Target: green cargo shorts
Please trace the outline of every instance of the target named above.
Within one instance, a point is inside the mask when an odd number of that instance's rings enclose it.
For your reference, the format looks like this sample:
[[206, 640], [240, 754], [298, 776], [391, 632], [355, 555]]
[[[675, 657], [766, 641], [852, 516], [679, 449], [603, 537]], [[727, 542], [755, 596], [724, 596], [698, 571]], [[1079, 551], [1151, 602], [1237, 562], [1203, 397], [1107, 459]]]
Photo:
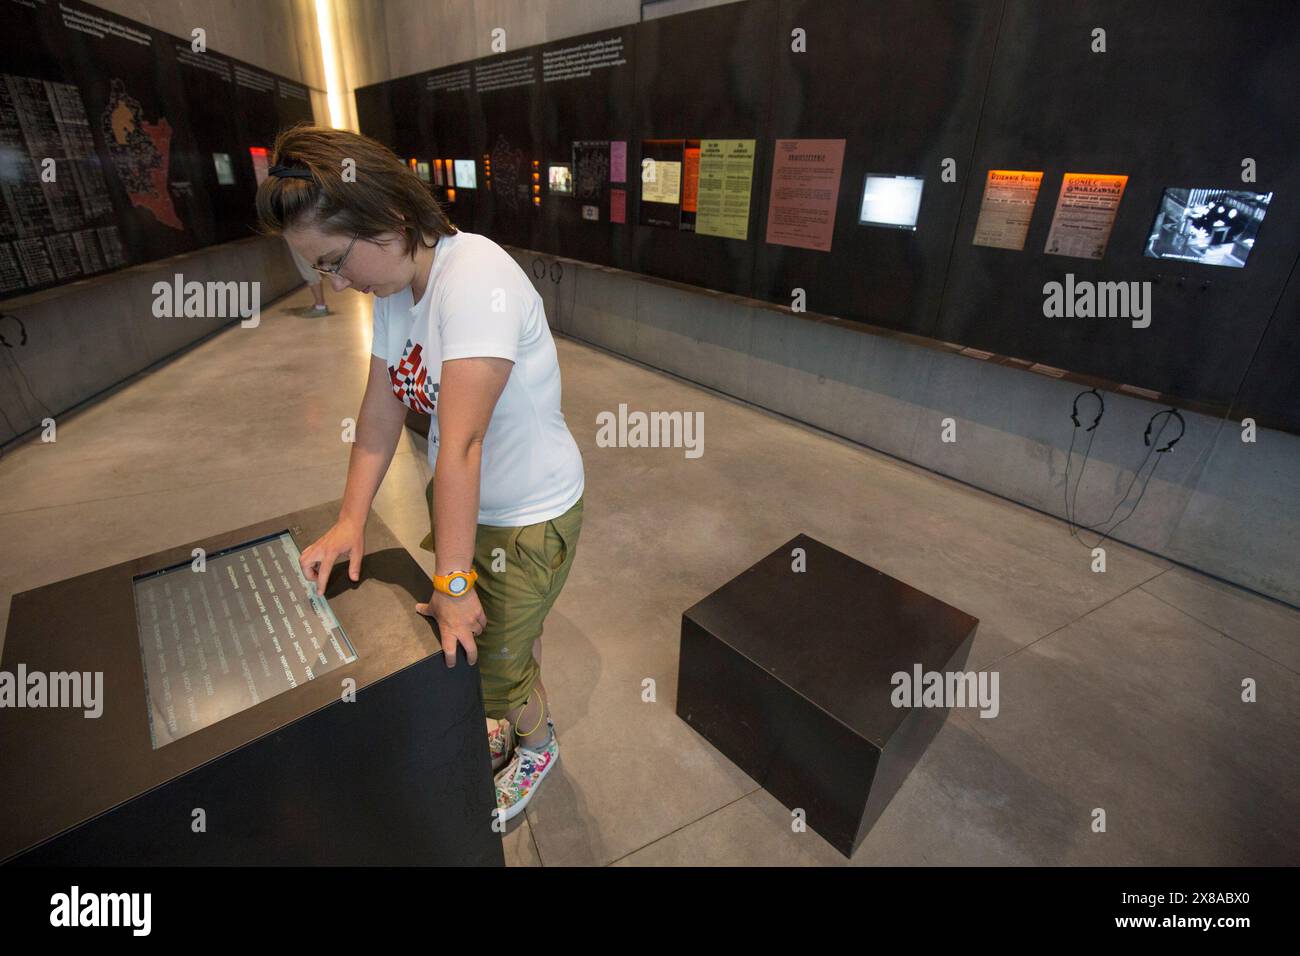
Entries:
[[[582, 496], [566, 513], [553, 519], [516, 528], [478, 524], [473, 566], [478, 576], [475, 587], [487, 622], [485, 630], [475, 638], [485, 714], [497, 720], [528, 700], [541, 669], [532, 655], [533, 643], [542, 635], [544, 619], [564, 586], [575, 556], [583, 519]], [[425, 490], [431, 530], [419, 547], [434, 552], [433, 483], [431, 478]]]

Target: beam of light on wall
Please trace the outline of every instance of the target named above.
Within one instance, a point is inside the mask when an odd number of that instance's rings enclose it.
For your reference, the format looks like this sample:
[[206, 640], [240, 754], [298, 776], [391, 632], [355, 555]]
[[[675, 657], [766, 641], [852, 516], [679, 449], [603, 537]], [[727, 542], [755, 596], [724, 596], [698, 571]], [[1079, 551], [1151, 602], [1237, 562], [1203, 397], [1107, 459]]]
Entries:
[[345, 128], [347, 124], [342, 94], [341, 72], [339, 67], [333, 6], [331, 0], [316, 0], [315, 5], [325, 75], [330, 124], [335, 129]]

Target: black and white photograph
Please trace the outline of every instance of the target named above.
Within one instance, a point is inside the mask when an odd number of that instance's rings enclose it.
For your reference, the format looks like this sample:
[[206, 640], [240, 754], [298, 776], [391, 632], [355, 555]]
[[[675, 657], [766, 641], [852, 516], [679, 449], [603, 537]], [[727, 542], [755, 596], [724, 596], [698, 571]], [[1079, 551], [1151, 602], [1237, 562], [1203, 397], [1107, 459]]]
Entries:
[[1253, 249], [1273, 193], [1171, 187], [1165, 188], [1144, 254], [1153, 258], [1186, 260], [1206, 265], [1244, 268]]

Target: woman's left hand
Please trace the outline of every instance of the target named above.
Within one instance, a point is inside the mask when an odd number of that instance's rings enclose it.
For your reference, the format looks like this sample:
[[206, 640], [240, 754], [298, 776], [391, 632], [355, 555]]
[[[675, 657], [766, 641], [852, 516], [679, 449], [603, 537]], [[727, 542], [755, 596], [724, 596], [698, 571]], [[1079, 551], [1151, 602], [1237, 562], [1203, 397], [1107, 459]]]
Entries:
[[468, 661], [473, 666], [477, 661], [477, 650], [474, 637], [482, 633], [487, 623], [476, 589], [472, 587], [468, 593], [459, 597], [453, 597], [435, 589], [429, 602], [416, 604], [416, 610], [422, 615], [434, 617], [438, 624], [447, 667], [455, 667], [458, 644], [464, 646]]

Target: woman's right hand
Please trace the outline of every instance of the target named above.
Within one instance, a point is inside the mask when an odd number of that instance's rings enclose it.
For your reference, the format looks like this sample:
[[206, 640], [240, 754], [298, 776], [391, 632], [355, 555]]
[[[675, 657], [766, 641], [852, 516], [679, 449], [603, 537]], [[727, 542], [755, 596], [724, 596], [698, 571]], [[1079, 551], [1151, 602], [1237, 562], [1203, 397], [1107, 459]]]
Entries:
[[340, 556], [349, 557], [349, 576], [353, 582], [359, 580], [362, 556], [365, 552], [364, 539], [364, 524], [341, 519], [323, 535], [300, 553], [300, 564], [303, 575], [310, 582], [315, 583], [317, 595], [324, 596], [335, 561]]

